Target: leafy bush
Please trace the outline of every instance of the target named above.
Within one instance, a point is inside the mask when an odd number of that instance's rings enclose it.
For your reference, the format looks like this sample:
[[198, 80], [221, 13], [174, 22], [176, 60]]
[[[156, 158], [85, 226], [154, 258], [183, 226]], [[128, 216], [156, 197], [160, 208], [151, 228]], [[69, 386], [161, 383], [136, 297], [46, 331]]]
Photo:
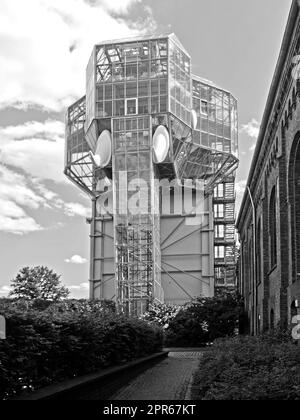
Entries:
[[237, 334], [238, 328], [239, 318], [242, 311], [242, 302], [238, 297], [230, 293], [222, 296], [217, 296], [213, 298], [200, 298], [196, 299], [181, 309], [176, 316], [171, 319], [166, 334], [167, 344], [171, 346], [202, 346], [213, 341], [218, 338], [231, 337]]
[[213, 347], [203, 355], [199, 368], [193, 379], [192, 399], [201, 400], [300, 400], [300, 356], [299, 347], [287, 340], [287, 336], [281, 335], [281, 342], [277, 336], [267, 335], [260, 337], [237, 337], [233, 339], [217, 341]]
[[46, 311], [48, 313], [55, 313], [74, 312], [83, 313], [112, 314], [116, 313], [116, 309], [115, 302], [107, 300], [101, 300], [71, 299], [55, 302], [39, 299], [30, 299], [32, 300], [15, 298], [14, 299], [8, 298], [0, 298], [0, 314], [12, 308], [13, 308], [25, 311], [32, 310], [36, 310], [40, 312]]
[[158, 351], [162, 345], [162, 334], [160, 328], [149, 325], [143, 321], [136, 319], [129, 319], [115, 314], [109, 303], [104, 310], [99, 303], [69, 301], [49, 306], [45, 309], [40, 311], [33, 309], [34, 303], [24, 302], [15, 302], [10, 304], [8, 299], [0, 299], [0, 313], [6, 317], [7, 323], [7, 340], [0, 341], [0, 398], [5, 399], [17, 394], [24, 390], [31, 391], [55, 382], [92, 372], [99, 369], [138, 358]]
[[177, 315], [180, 310], [180, 308], [181, 307], [168, 304], [159, 304], [155, 303], [157, 304], [153, 304], [150, 310], [141, 316], [141, 318], [151, 324], [160, 326], [164, 329], [168, 328], [170, 323]]
[[84, 314], [86, 313], [109, 314], [116, 314], [116, 309], [115, 302], [107, 300], [90, 300], [82, 299], [78, 300], [74, 299], [65, 300], [60, 302], [53, 303], [46, 308], [48, 312], [55, 312], [59, 313], [68, 312], [76, 312]]

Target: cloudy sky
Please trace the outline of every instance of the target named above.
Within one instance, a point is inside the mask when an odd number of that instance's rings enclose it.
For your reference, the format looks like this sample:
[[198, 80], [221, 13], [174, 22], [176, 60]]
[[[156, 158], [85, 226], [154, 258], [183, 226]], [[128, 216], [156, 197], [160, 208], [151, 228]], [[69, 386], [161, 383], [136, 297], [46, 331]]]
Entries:
[[63, 177], [64, 119], [66, 107], [84, 94], [85, 69], [93, 45], [101, 40], [119, 38], [152, 32], [175, 32], [192, 57], [194, 73], [211, 80], [231, 91], [239, 100], [240, 146], [241, 163], [238, 175], [237, 193], [241, 197], [256, 140], [263, 111], [276, 62], [290, 6], [292, 0], [55, 0], [0, 0], [0, 261], [1, 267], [0, 296], [6, 296], [10, 281], [22, 266], [46, 265], [62, 275], [62, 280], [71, 289], [73, 297], [87, 297], [89, 242], [89, 228], [84, 221], [90, 210], [89, 200]]

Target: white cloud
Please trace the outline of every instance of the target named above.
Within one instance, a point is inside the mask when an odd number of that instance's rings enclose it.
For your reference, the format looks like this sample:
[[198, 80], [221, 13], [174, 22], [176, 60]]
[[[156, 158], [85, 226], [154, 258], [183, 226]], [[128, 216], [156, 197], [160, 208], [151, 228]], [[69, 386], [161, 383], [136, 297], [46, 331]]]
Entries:
[[44, 123], [35, 121], [28, 122], [22, 125], [12, 126], [8, 126], [4, 128], [1, 128], [0, 135], [6, 139], [22, 140], [26, 139], [39, 138], [45, 139], [51, 141], [56, 141], [60, 139], [64, 133], [64, 125], [61, 121], [53, 120], [48, 120]]
[[32, 210], [45, 209], [59, 211], [66, 216], [71, 217], [79, 216], [86, 217], [90, 215], [90, 209], [79, 203], [67, 203], [58, 196], [55, 192], [48, 189], [39, 179], [16, 173], [11, 169], [0, 163], [0, 231], [20, 235], [37, 231], [44, 229], [34, 219], [32, 216], [28, 215], [28, 210]]
[[31, 217], [26, 213], [23, 207], [27, 207], [31, 209], [37, 209], [45, 203], [44, 199], [33, 191], [28, 185], [26, 178], [23, 175], [17, 174], [0, 164], [0, 231], [22, 235], [21, 234], [37, 231], [41, 229], [41, 226]]
[[243, 195], [247, 184], [247, 181], [246, 180], [242, 180], [238, 182], [235, 185], [235, 189], [237, 194], [241, 195], [242, 193]]
[[85, 264], [87, 263], [87, 259], [84, 258], [78, 255], [73, 255], [71, 258], [67, 259], [65, 259], [65, 262], [68, 263], [79, 265]]
[[52, 191], [45, 187], [38, 178], [32, 178], [31, 180], [33, 185], [35, 189], [47, 202], [47, 206], [51, 207], [52, 206], [48, 203], [50, 202], [54, 203], [56, 207], [61, 208], [61, 200], [59, 199], [57, 194], [53, 191]]
[[82, 283], [79, 285], [74, 285], [68, 286], [68, 289], [72, 291], [73, 290], [77, 291], [84, 290], [84, 291], [89, 289], [89, 285], [86, 281], [86, 283]]
[[99, 5], [103, 5], [106, 10], [111, 11], [118, 13], [126, 13], [130, 7], [131, 6], [136, 3], [140, 3], [142, 1], [140, 0], [99, 0], [95, 2]]
[[0, 197], [2, 200], [5, 199], [9, 202], [10, 201], [15, 201], [19, 205], [28, 207], [32, 209], [38, 209], [41, 205], [45, 203], [45, 199], [37, 194], [29, 187], [25, 176], [16, 173], [4, 166], [5, 165], [0, 164], [0, 177], [1, 193]]
[[253, 141], [253, 142], [251, 145], [249, 150], [252, 151], [255, 149], [257, 139], [259, 134], [260, 128], [260, 124], [256, 119], [252, 119], [251, 121], [246, 124], [242, 125], [240, 132], [240, 133], [244, 133], [248, 135]]
[[247, 181], [245, 180], [240, 180], [238, 183], [237, 181], [235, 185], [236, 197], [236, 212], [238, 213], [240, 208], [244, 193], [247, 185]]
[[67, 286], [71, 293], [70, 297], [73, 298], [77, 299], [88, 298], [88, 294], [89, 286], [88, 282], [84, 283], [82, 283], [78, 285], [77, 284], [69, 286]]
[[5, 285], [1, 287], [0, 288], [0, 295], [8, 295], [11, 289], [10, 286]]
[[76, 216], [87, 217], [91, 217], [91, 209], [86, 207], [79, 203], [64, 203], [64, 210], [66, 215], [71, 217]]
[[[83, 94], [85, 90], [85, 69], [94, 44], [103, 40], [133, 36], [141, 31], [139, 26], [127, 23], [124, 19], [112, 16], [112, 12], [125, 14], [131, 4], [139, 3], [139, 0], [98, 0], [94, 1], [74, 0], [0, 0], [0, 43], [1, 47], [0, 60], [0, 108], [11, 106], [24, 107], [33, 105], [57, 111], [61, 110]], [[143, 31], [148, 29], [145, 25]]]
[[[1, 216], [8, 205], [12, 215], [17, 203], [20, 213], [18, 217], [24, 222], [24, 232], [42, 229], [32, 218], [24, 220], [25, 214], [21, 207], [26, 206], [35, 210], [42, 206], [46, 208], [61, 210], [67, 217], [81, 216], [87, 218], [90, 214], [90, 209], [79, 203], [66, 203], [54, 192], [45, 187], [44, 180], [49, 180], [59, 183], [69, 182], [63, 173], [64, 157], [64, 125], [61, 121], [48, 120], [43, 123], [32, 121], [21, 125], [4, 127], [0, 127], [0, 161], [12, 167], [14, 171], [3, 165], [0, 166], [0, 198], [2, 205]], [[14, 231], [13, 226], [17, 224], [17, 232], [20, 233], [20, 223], [15, 220], [6, 224], [10, 232]], [[17, 174], [16, 170], [22, 170], [26, 175]], [[3, 200], [10, 200], [4, 205]], [[9, 218], [9, 210], [5, 216]], [[0, 230], [4, 230], [0, 224]]]
[[241, 133], [245, 133], [250, 137], [256, 139], [257, 139], [259, 132], [260, 126], [259, 122], [255, 119], [252, 119], [249, 123], [242, 125]]
[[16, 167], [23, 170], [32, 176], [41, 179], [52, 180], [56, 182], [67, 182], [63, 173], [64, 157], [64, 124], [59, 121], [48, 120], [43, 123], [32, 121], [16, 126], [0, 127], [0, 160], [5, 163]]
[[[83, 218], [91, 217], [91, 208], [86, 207], [80, 203], [69, 203], [64, 201], [56, 195], [54, 199], [51, 199], [51, 207], [60, 210], [64, 213], [65, 216], [72, 217], [85, 217]], [[52, 192], [48, 192], [49, 195]]]
[[[131, 5], [138, 4], [141, 0], [26, 0], [0, 0], [0, 86], [0, 109], [9, 106], [24, 108], [31, 106], [44, 108], [48, 110], [60, 111], [85, 93], [85, 69], [94, 44], [104, 39], [132, 36], [142, 32], [137, 22], [127, 22], [120, 15], [125, 16]], [[0, 128], [0, 231], [18, 234], [23, 234], [43, 229], [28, 212], [42, 208], [60, 211], [68, 217], [86, 217], [91, 215], [90, 209], [79, 203], [67, 203], [54, 191], [49, 190], [44, 184], [45, 179], [60, 183], [69, 182], [63, 174], [64, 158], [64, 124], [60, 121], [49, 120], [43, 123], [33, 121], [18, 125]], [[151, 18], [151, 9], [143, 9]], [[144, 24], [143, 30], [148, 30]]]
[[[45, 200], [44, 206], [48, 208], [59, 210], [63, 212], [65, 216], [72, 217], [78, 216], [81, 217], [87, 217], [91, 216], [91, 208], [86, 207], [80, 203], [75, 203], [71, 202], [71, 203], [66, 202], [58, 196], [58, 194], [51, 190], [50, 190], [43, 185], [40, 180], [36, 178], [37, 179], [32, 179], [32, 183], [35, 189]], [[82, 198], [86, 198], [84, 195]]]
[[24, 215], [17, 218], [12, 218], [8, 216], [4, 216], [0, 214], [0, 230], [3, 232], [9, 233], [17, 235], [21, 235], [30, 233], [38, 231], [42, 229], [40, 225], [32, 218], [30, 217], [24, 212]]

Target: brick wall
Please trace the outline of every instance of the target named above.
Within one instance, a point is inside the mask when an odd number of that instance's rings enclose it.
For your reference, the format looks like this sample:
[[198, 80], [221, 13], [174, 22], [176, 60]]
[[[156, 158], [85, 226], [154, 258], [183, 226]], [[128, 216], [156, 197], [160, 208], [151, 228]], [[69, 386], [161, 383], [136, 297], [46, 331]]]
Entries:
[[[298, 3], [294, 1], [292, 7], [285, 36], [262, 123], [262, 127], [254, 157], [251, 169], [251, 176], [248, 183], [255, 203], [257, 220], [262, 220], [262, 241], [256, 242], [262, 257], [262, 280], [257, 289], [257, 295], [255, 301], [256, 311], [260, 318], [259, 326], [261, 330], [268, 330], [272, 324], [287, 326], [291, 321], [291, 316], [296, 312], [293, 304], [297, 299], [300, 303], [300, 80], [294, 80], [291, 71], [294, 64], [294, 57], [300, 54], [300, 16]], [[252, 223], [252, 216], [249, 210], [250, 202], [246, 191], [238, 221], [238, 228], [242, 242], [242, 255], [247, 255], [247, 249], [249, 238], [249, 227]], [[242, 290], [247, 291], [245, 286], [249, 281], [249, 276], [244, 275], [253, 262], [248, 255], [243, 264], [247, 266], [240, 273], [240, 281], [243, 285]], [[252, 294], [245, 296], [246, 308], [250, 317], [253, 312], [252, 303]], [[276, 191], [276, 213], [271, 211], [270, 202], [272, 191]], [[274, 241], [272, 247], [272, 230], [274, 240], [276, 232], [276, 255], [271, 249], [275, 250]], [[252, 332], [256, 332], [253, 324]]]

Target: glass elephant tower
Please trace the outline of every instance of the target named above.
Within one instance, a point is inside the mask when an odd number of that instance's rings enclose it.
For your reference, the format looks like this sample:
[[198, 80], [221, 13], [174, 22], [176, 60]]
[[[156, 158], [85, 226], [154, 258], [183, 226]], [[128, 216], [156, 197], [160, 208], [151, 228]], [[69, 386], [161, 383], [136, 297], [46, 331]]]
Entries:
[[[91, 197], [93, 213], [91, 219], [90, 298], [115, 299], [119, 310], [132, 315], [144, 313], [154, 301], [182, 304], [198, 296], [213, 296], [215, 286], [235, 286], [234, 219], [234, 176], [238, 164], [237, 149], [237, 102], [231, 94], [202, 79], [191, 75], [191, 58], [175, 35], [171, 34], [157, 37], [153, 36], [99, 43], [94, 48], [87, 68], [86, 81], [86, 95], [68, 109], [66, 129], [65, 174]], [[194, 209], [201, 204], [201, 217]], [[192, 203], [187, 210], [186, 202]]]

